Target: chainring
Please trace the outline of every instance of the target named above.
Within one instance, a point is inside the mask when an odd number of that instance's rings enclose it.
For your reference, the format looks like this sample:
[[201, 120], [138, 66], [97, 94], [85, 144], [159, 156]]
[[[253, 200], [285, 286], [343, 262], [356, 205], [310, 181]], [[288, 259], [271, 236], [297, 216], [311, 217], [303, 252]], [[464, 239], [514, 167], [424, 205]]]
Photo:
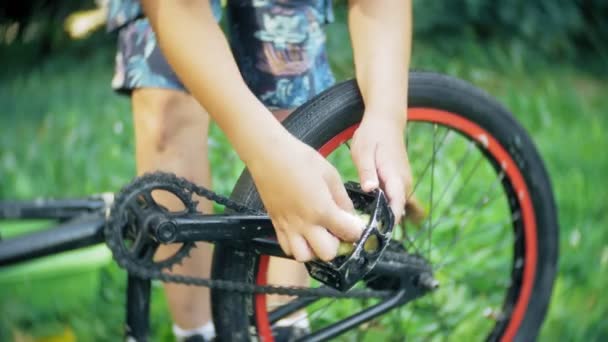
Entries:
[[[175, 264], [180, 264], [185, 257], [189, 256], [190, 250], [195, 246], [194, 242], [183, 243], [179, 246], [174, 254], [161, 260], [154, 260], [154, 254], [159, 245], [153, 238], [147, 228], [146, 219], [150, 213], [156, 213], [160, 212], [168, 216], [175, 216], [197, 212], [197, 202], [193, 200], [191, 191], [175, 182], [167, 182], [165, 178], [158, 174], [146, 174], [128, 185], [120, 191], [114, 202], [109, 214], [108, 222], [104, 230], [107, 243], [119, 265], [126, 268], [134, 265], [154, 272], [158, 272], [164, 269], [171, 269]], [[171, 211], [157, 202], [152, 194], [156, 191], [162, 191], [169, 194], [179, 200], [183, 204], [183, 209], [179, 211]]]

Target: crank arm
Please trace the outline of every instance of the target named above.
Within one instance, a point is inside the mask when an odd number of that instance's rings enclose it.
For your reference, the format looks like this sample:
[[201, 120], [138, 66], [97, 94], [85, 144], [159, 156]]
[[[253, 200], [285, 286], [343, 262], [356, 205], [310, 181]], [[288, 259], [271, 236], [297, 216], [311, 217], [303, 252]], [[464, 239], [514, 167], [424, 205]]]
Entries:
[[164, 215], [152, 216], [148, 221], [148, 229], [154, 239], [161, 243], [180, 243], [196, 241], [219, 242], [232, 241], [236, 243], [241, 242], [248, 242], [253, 239], [260, 238], [271, 238], [275, 237], [274, 229], [269, 216], [240, 215], [214, 215], [192, 214], [191, 215], [176, 217], [168, 217]]
[[263, 254], [285, 258], [291, 258], [284, 253], [277, 241], [273, 225], [268, 216], [241, 215], [212, 215], [194, 214], [182, 217], [170, 218], [163, 216], [150, 218], [148, 227], [153, 239], [164, 244], [175, 243], [182, 243], [196, 241], [203, 241], [213, 243], [225, 243], [240, 249], [252, 250], [259, 254]]

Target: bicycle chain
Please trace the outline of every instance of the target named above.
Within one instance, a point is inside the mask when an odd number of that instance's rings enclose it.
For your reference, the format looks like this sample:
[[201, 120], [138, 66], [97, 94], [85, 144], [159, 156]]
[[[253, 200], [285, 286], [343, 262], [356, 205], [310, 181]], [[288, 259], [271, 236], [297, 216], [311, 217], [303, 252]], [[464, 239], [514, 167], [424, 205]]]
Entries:
[[[311, 297], [350, 298], [374, 298], [390, 296], [394, 291], [387, 290], [353, 289], [345, 293], [326, 287], [312, 288], [293, 286], [261, 285], [227, 280], [204, 278], [172, 274], [162, 271], [182, 262], [185, 257], [189, 256], [190, 248], [196, 247], [193, 243], [173, 256], [174, 260], [169, 263], [165, 262], [160, 269], [154, 264], [143, 265], [133, 260], [133, 256], [120, 246], [123, 242], [122, 225], [126, 224], [125, 219], [126, 213], [121, 209], [124, 202], [130, 198], [148, 184], [164, 184], [166, 188], [179, 188], [184, 192], [178, 196], [183, 202], [187, 210], [196, 210], [197, 202], [192, 199], [192, 193], [203, 197], [237, 213], [256, 215], [261, 215], [265, 213], [251, 208], [173, 174], [160, 172], [146, 174], [137, 178], [118, 193], [110, 210], [107, 214], [107, 223], [104, 231], [107, 245], [111, 251], [116, 262], [131, 274], [144, 279], [155, 279], [165, 282], [169, 282], [195, 286], [202, 286], [214, 289], [247, 294], [272, 294]], [[384, 261], [393, 262], [417, 269], [428, 269], [428, 264], [414, 255], [386, 251], [383, 256]]]

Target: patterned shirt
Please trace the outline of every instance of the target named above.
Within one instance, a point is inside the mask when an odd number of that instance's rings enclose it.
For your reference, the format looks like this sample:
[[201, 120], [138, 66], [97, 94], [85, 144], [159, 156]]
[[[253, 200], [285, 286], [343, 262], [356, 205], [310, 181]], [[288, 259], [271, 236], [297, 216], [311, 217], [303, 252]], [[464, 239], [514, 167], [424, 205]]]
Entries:
[[[108, 0], [108, 8], [107, 31], [113, 31], [122, 28], [127, 24], [135, 20], [144, 16], [139, 0]], [[250, 3], [254, 6], [266, 6], [274, 1], [281, 3], [313, 2], [317, 6], [324, 6], [325, 10], [325, 23], [333, 22], [334, 18], [331, 2], [331, 0], [237, 0], [232, 2]], [[218, 21], [221, 17], [222, 9], [222, 5], [220, 0], [209, 0], [211, 5], [214, 16]]]

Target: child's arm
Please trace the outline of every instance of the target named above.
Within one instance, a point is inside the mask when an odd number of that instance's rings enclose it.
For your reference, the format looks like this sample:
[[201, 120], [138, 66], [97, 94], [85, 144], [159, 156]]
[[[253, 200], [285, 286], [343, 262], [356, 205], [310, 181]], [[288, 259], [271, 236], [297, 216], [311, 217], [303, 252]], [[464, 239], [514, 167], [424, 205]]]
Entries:
[[349, 27], [353, 46], [357, 80], [363, 96], [366, 109], [363, 121], [355, 135], [351, 147], [353, 158], [359, 171], [362, 186], [366, 191], [382, 185], [390, 200], [392, 208], [398, 218], [403, 214], [406, 197], [406, 191], [410, 190], [411, 174], [403, 137], [406, 121], [408, 78], [412, 29], [411, 0], [349, 0]]
[[144, 10], [152, 25], [163, 53], [185, 86], [210, 114], [224, 132], [250, 170], [265, 206], [275, 226], [280, 244], [284, 251], [301, 261], [311, 260], [315, 254], [322, 259], [329, 260], [337, 254], [338, 242], [334, 235], [348, 241], [358, 240], [363, 228], [362, 220], [347, 212], [352, 210], [352, 204], [343, 186], [338, 172], [314, 150], [299, 141], [287, 132], [257, 98], [249, 91], [240, 74], [224, 35], [212, 15], [208, 0], [142, 0]]

